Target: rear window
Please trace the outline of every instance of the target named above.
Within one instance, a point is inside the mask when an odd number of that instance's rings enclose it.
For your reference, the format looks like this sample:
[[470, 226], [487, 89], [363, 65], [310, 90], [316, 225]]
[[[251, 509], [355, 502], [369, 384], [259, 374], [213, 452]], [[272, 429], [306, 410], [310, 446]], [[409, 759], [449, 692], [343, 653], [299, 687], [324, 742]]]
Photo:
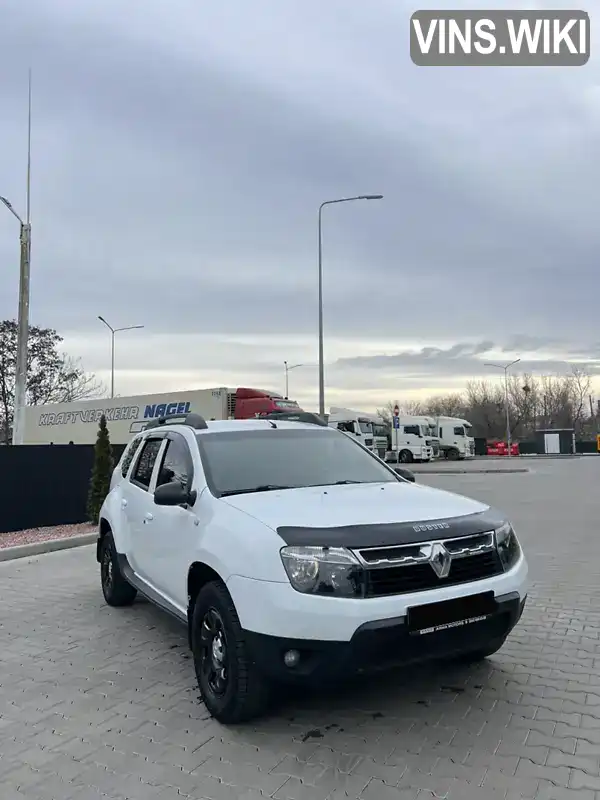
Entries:
[[126, 477], [134, 457], [142, 441], [142, 437], [136, 437], [130, 442], [125, 451], [121, 463], [121, 473], [123, 477]]

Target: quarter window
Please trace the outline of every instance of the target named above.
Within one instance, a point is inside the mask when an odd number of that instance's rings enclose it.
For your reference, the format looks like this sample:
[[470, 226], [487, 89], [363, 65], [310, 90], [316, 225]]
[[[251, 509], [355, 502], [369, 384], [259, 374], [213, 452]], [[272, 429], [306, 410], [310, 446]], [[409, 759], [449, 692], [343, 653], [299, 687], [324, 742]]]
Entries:
[[147, 490], [150, 484], [155, 463], [163, 440], [161, 439], [148, 439], [144, 445], [134, 470], [131, 480], [141, 487]]
[[121, 472], [123, 477], [126, 477], [132, 462], [142, 442], [141, 436], [133, 439], [127, 448], [121, 463]]

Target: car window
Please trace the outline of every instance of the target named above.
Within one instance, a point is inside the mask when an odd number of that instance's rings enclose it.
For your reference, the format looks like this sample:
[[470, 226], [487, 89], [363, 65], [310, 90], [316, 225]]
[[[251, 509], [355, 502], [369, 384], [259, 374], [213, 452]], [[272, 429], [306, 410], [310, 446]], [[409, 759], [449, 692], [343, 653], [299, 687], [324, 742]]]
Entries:
[[163, 439], [147, 439], [142, 449], [131, 478], [132, 482], [141, 487], [147, 489], [150, 484], [154, 467]]
[[404, 426], [404, 433], [419, 436], [420, 434], [418, 425], [414, 425], [410, 426]]
[[156, 487], [172, 482], [176, 482], [185, 487], [188, 483], [190, 477], [189, 472], [190, 462], [189, 451], [186, 443], [183, 438], [179, 436], [175, 436], [175, 438], [168, 440], [166, 449], [158, 475]]
[[454, 427], [454, 435], [459, 436], [464, 436], [465, 434], [464, 427], [460, 426], [456, 426], [458, 427]]
[[137, 437], [130, 442], [124, 454], [121, 464], [121, 472], [123, 477], [127, 476], [131, 464], [142, 442], [142, 437]]
[[257, 487], [281, 486], [291, 488], [311, 486], [324, 486], [339, 483], [376, 483], [397, 481], [396, 476], [378, 459], [365, 450], [356, 440], [331, 429], [314, 426], [311, 430], [272, 429], [199, 434], [197, 438], [208, 483], [213, 493], [239, 492]]

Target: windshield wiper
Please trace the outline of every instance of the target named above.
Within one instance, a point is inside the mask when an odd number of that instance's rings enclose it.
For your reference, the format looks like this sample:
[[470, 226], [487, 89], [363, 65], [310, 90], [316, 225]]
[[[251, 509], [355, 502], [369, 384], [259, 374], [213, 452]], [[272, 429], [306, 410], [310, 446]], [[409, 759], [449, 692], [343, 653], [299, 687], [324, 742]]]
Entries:
[[285, 485], [267, 484], [254, 487], [241, 489], [230, 490], [220, 493], [221, 497], [251, 493], [255, 493], [271, 491], [292, 489], [297, 487]]
[[351, 480], [339, 480], [341, 481], [336, 481], [332, 484], [329, 485], [344, 485], [355, 484], [359, 484], [363, 483], [363, 481]]

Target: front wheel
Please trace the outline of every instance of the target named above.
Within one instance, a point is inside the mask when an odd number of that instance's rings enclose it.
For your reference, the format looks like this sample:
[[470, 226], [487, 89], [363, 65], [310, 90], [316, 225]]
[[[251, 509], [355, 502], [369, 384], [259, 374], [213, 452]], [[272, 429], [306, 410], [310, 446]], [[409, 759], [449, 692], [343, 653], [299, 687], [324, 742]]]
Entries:
[[399, 455], [399, 459], [401, 463], [411, 463], [413, 460], [413, 455], [411, 451], [407, 450], [402, 450]]
[[446, 457], [450, 460], [455, 461], [459, 460], [460, 456], [459, 452], [458, 450], [454, 448], [450, 448], [447, 452]]
[[218, 721], [224, 724], [233, 724], [247, 721], [262, 714], [267, 707], [270, 694], [270, 685], [260, 674], [248, 656], [244, 636], [234, 604], [225, 586], [219, 582], [212, 582], [205, 585], [198, 594], [192, 617], [192, 651], [197, 679], [202, 698], [209, 713]]

